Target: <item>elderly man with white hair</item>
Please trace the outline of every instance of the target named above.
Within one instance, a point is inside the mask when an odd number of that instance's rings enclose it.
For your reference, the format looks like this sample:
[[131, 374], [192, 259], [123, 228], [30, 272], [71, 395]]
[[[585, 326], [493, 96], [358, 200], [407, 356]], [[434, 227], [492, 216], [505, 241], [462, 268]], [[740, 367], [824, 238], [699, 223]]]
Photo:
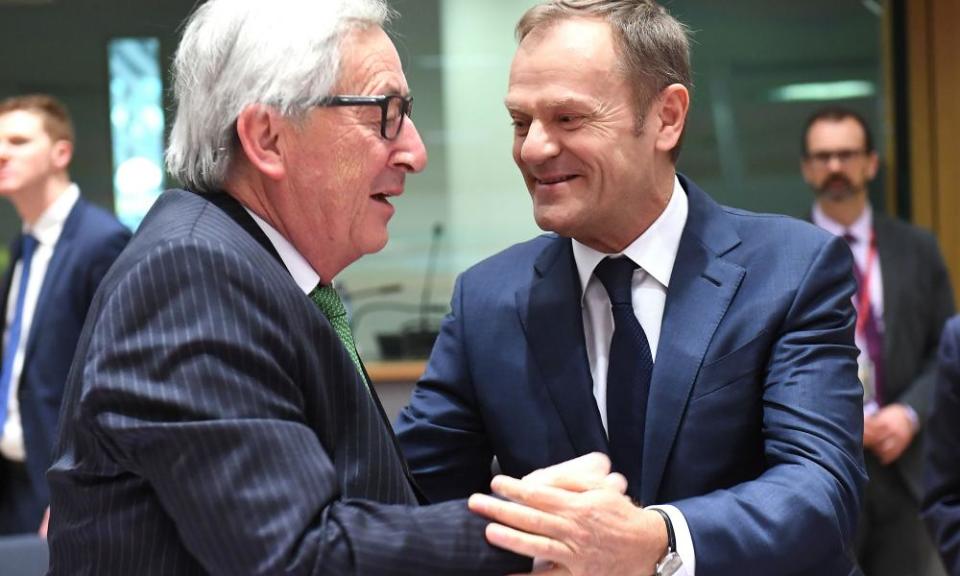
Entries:
[[48, 475], [52, 488], [50, 540], [52, 575], [255, 574], [498, 574], [528, 570], [532, 561], [488, 545], [484, 537], [485, 520], [469, 512], [464, 500], [422, 508], [388, 421], [360, 361], [331, 280], [348, 264], [385, 246], [393, 198], [403, 193], [405, 176], [423, 170], [427, 153], [410, 116], [412, 99], [395, 49], [382, 27], [391, 12], [381, 0], [210, 0], [198, 8], [186, 25], [174, 66], [177, 113], [167, 157], [169, 169], [187, 188], [165, 192], [105, 278], [91, 308], [68, 384], [55, 462]]

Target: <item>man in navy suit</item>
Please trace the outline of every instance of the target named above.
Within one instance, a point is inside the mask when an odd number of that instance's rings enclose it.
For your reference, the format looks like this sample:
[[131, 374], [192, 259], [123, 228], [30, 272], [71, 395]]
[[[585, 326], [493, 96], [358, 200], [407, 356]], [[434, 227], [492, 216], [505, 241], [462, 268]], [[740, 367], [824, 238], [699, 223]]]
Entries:
[[41, 524], [50, 499], [45, 474], [51, 462], [58, 417], [67, 375], [86, 314], [95, 291], [106, 272], [129, 239], [130, 233], [111, 214], [84, 201], [67, 173], [75, 144], [72, 123], [65, 107], [49, 95], [27, 95], [0, 100], [0, 195], [9, 199], [23, 222], [22, 230], [11, 245], [12, 264], [5, 273], [0, 295], [0, 309], [4, 318], [0, 376], [0, 534], [45, 531]]
[[940, 342], [938, 362], [938, 376], [927, 431], [924, 482], [925, 493], [922, 504], [923, 518], [936, 545], [948, 574], [953, 575], [960, 574], [960, 315], [949, 320], [944, 328]]
[[[167, 155], [168, 169], [188, 187], [163, 193], [104, 280], [92, 304], [69, 383], [55, 461], [48, 474], [52, 495], [50, 532], [51, 574], [400, 575], [483, 575], [529, 570], [531, 560], [491, 546], [483, 536], [487, 521], [468, 510], [465, 500], [422, 507], [389, 423], [355, 349], [343, 306], [330, 283], [350, 263], [385, 246], [393, 199], [403, 192], [406, 175], [423, 170], [427, 152], [410, 116], [411, 96], [396, 50], [382, 27], [390, 12], [382, 0], [208, 0], [187, 21], [173, 66], [177, 111]], [[607, 479], [601, 464], [596, 484]]]
[[[685, 28], [654, 2], [639, 0], [555, 1], [531, 8], [517, 25], [519, 47], [511, 68], [506, 106], [514, 125], [513, 155], [529, 190], [538, 226], [552, 232], [508, 249], [461, 274], [427, 370], [399, 420], [399, 436], [413, 473], [428, 497], [441, 500], [487, 491], [493, 457], [505, 475], [493, 478], [493, 490], [507, 501], [477, 494], [470, 507], [499, 520], [486, 531], [490, 543], [561, 565], [574, 574], [843, 575], [859, 573], [851, 551], [863, 485], [861, 387], [857, 379], [851, 255], [843, 241], [794, 219], [724, 208], [674, 169], [689, 105], [689, 51]], [[605, 452], [629, 481], [629, 497], [571, 482], [561, 486], [540, 486], [516, 479], [556, 462], [593, 451]]]

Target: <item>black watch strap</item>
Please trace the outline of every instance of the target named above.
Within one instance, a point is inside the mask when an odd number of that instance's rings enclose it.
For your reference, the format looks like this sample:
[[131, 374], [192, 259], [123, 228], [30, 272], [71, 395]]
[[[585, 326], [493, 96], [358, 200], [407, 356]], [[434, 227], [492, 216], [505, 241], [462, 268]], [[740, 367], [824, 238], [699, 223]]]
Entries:
[[654, 507], [652, 510], [658, 513], [663, 519], [666, 526], [668, 541], [668, 554], [677, 550], [676, 542], [676, 538], [672, 522], [668, 514], [664, 511]]
[[670, 576], [676, 574], [681, 568], [683, 563], [677, 551], [676, 537], [672, 522], [667, 512], [656, 508], [651, 508], [663, 518], [666, 527], [668, 542], [668, 549], [666, 554], [656, 565], [656, 569], [655, 576]]

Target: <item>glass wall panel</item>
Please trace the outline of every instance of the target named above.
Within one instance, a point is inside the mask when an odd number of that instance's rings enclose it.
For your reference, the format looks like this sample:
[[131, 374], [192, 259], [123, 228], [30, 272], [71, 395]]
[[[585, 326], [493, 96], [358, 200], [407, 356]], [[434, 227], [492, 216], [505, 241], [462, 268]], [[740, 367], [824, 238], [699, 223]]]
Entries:
[[113, 40], [108, 44], [111, 139], [112, 143], [114, 202], [116, 213], [121, 222], [132, 229], [136, 228], [162, 190], [163, 178], [164, 115], [162, 105], [162, 85], [159, 54], [160, 42], [155, 38], [121, 38]]

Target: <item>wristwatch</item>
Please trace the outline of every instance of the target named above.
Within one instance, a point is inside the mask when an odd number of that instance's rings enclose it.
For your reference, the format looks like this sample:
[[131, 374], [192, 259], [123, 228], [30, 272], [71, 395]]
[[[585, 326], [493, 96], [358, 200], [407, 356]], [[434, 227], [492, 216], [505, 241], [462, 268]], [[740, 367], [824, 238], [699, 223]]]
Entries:
[[663, 519], [666, 526], [668, 541], [668, 549], [666, 554], [656, 565], [656, 570], [654, 576], [671, 576], [677, 573], [682, 566], [682, 560], [680, 556], [677, 552], [675, 532], [669, 515], [664, 511], [654, 507], [652, 510], [658, 513]]

